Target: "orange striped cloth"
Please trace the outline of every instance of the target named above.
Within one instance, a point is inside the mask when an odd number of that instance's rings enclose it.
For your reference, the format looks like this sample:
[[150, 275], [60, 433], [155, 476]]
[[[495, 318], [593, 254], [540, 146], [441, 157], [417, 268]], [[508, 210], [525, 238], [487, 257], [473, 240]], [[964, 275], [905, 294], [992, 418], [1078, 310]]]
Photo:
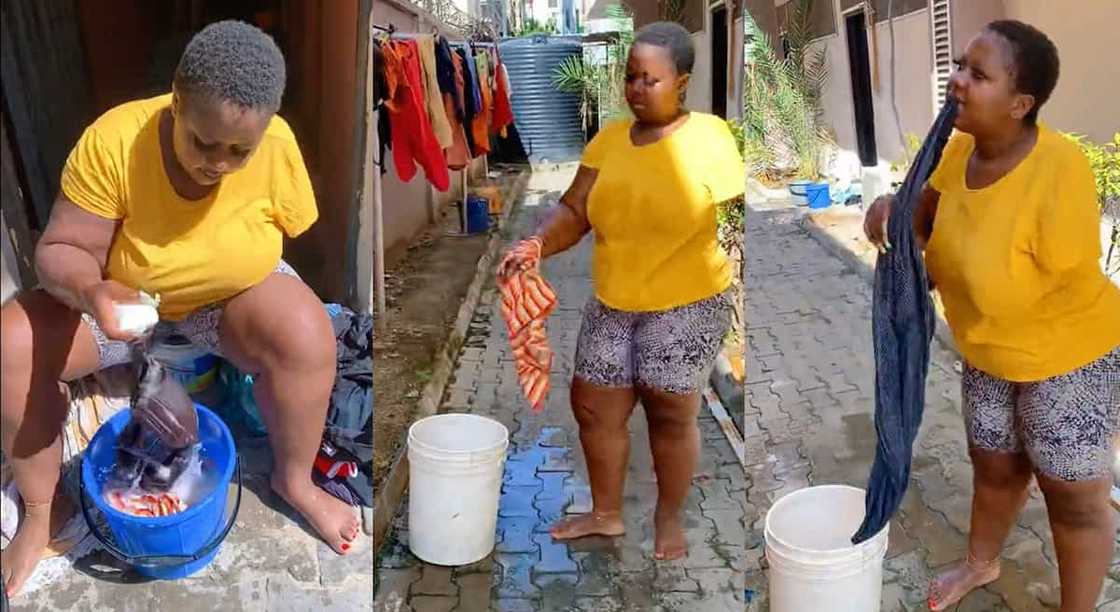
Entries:
[[549, 386], [549, 375], [552, 359], [552, 352], [546, 337], [545, 322], [557, 303], [556, 294], [540, 274], [542, 241], [536, 237], [517, 243], [503, 261], [501, 269], [506, 269], [507, 261], [521, 260], [521, 267], [507, 276], [498, 276], [498, 286], [501, 296], [501, 312], [506, 323], [520, 384], [534, 412], [541, 412]]

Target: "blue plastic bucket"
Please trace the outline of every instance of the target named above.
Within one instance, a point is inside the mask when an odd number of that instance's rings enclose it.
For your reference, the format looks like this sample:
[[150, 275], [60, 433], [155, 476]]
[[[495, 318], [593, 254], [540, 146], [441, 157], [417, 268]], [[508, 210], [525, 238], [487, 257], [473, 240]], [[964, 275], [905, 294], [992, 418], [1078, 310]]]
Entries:
[[480, 196], [472, 195], [467, 197], [467, 213], [466, 217], [467, 221], [466, 233], [473, 234], [485, 232], [489, 230], [490, 224], [489, 201], [485, 198]]
[[831, 203], [830, 193], [830, 187], [828, 183], [815, 183], [808, 185], [805, 191], [807, 201], [810, 209], [820, 209], [829, 207]]
[[[162, 517], [138, 517], [117, 510], [106, 501], [103, 494], [103, 485], [115, 462], [117, 442], [120, 432], [127, 426], [130, 410], [121, 410], [98, 429], [85, 452], [82, 462], [82, 484], [81, 507], [90, 530], [110, 553], [134, 567], [138, 573], [152, 578], [171, 579], [186, 577], [202, 569], [213, 560], [236, 518], [241, 499], [241, 482], [240, 465], [230, 430], [215, 413], [196, 403], [199, 419], [199, 431], [204, 469], [217, 471], [218, 478], [214, 487], [202, 500], [196, 501], [182, 512]], [[238, 479], [237, 499], [227, 521], [226, 516], [228, 487], [236, 470]], [[92, 499], [110, 533], [106, 534], [101, 524], [95, 518], [87, 499]]]
[[788, 190], [793, 197], [794, 204], [798, 206], [803, 206], [807, 205], [806, 190], [813, 183], [810, 181], [804, 180], [792, 181], [788, 186]]

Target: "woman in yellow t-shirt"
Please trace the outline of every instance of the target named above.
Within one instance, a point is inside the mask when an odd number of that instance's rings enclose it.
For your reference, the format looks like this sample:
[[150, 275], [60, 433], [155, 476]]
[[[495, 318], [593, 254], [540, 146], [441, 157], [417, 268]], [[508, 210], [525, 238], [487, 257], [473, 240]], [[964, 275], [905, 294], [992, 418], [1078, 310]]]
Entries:
[[[732, 268], [717, 239], [717, 204], [735, 199], [745, 191], [744, 165], [729, 129], [721, 118], [686, 110], [682, 103], [695, 56], [688, 31], [675, 23], [655, 23], [638, 31], [628, 57], [625, 94], [635, 119], [608, 125], [587, 146], [573, 183], [536, 232], [544, 258], [574, 246], [589, 232], [594, 233], [593, 274], [595, 296], [586, 308], [577, 348], [571, 400], [588, 466], [594, 506], [591, 513], [561, 521], [550, 529], [554, 539], [570, 539], [594, 534], [613, 536], [623, 534], [622, 495], [629, 448], [628, 420], [639, 398], [646, 412], [658, 485], [655, 554], [658, 559], [680, 558], [688, 552], [680, 517], [699, 455], [700, 444], [697, 423], [701, 391], [730, 325]], [[515, 247], [506, 261], [511, 268], [524, 264], [517, 253], [537, 251]]]
[[[1092, 171], [1078, 147], [1037, 120], [1038, 111], [1055, 88], [1059, 71], [1058, 53], [1052, 42], [1034, 27], [1015, 21], [994, 21], [970, 42], [950, 82], [950, 93], [961, 102], [957, 128], [923, 194], [914, 220], [917, 238], [925, 246], [927, 270], [943, 301], [947, 320], [963, 358], [962, 403], [974, 472], [974, 494], [968, 557], [935, 579], [930, 589], [930, 608], [946, 610], [972, 590], [998, 579], [1000, 550], [1025, 500], [1033, 471], [1046, 499], [1059, 567], [1063, 612], [1094, 610], [1104, 577], [1112, 563], [1115, 528], [1109, 502], [1113, 441], [1120, 428], [1120, 289], [1109, 281], [1100, 265], [1100, 216]], [[891, 200], [884, 197], [870, 207], [864, 226], [870, 240], [882, 246]]]
[[65, 518], [72, 508], [64, 495], [56, 495], [61, 459], [60, 433], [68, 403], [58, 384], [128, 360], [129, 333], [121, 329], [111, 305], [138, 301], [138, 290], [160, 295], [160, 323], [257, 377], [253, 388], [266, 422], [275, 459], [271, 487], [309, 521], [332, 548], [344, 553], [359, 530], [352, 508], [312, 484], [312, 468], [320, 443], [336, 368], [335, 343], [330, 321], [320, 300], [281, 259], [283, 239], [303, 233], [318, 217], [307, 171], [289, 126], [277, 115], [285, 83], [284, 59], [273, 40], [253, 26], [228, 20], [207, 26], [187, 44], [168, 95], [126, 103], [107, 112], [84, 132], [65, 164], [58, 197], [34, 258], [42, 288], [22, 294], [2, 308], [2, 442], [26, 511], [15, 538], [3, 552], [3, 586], [13, 594], [30, 574], [52, 534], [52, 519]]

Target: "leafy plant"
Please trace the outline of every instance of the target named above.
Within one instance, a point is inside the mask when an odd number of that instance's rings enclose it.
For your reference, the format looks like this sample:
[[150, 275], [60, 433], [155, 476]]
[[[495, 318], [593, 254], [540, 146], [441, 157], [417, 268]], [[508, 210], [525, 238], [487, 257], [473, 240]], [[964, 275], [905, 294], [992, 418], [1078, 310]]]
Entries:
[[683, 20], [685, 12], [686, 0], [661, 0], [659, 8], [660, 18], [664, 21], [671, 21], [681, 23]]
[[748, 11], [745, 15], [745, 28], [749, 44], [744, 82], [744, 128], [745, 149], [754, 159], [748, 162], [756, 169], [764, 168], [759, 174], [772, 180], [792, 170], [801, 178], [818, 181], [823, 175], [826, 153], [831, 151], [834, 141], [823, 120], [822, 91], [828, 76], [824, 48], [810, 50], [812, 35], [809, 18], [814, 0], [797, 0], [787, 30], [788, 52], [786, 58], [778, 58], [768, 37], [758, 26]]
[[1079, 145], [1088, 159], [1095, 176], [1098, 199], [1103, 214], [1111, 219], [1112, 227], [1110, 244], [1105, 259], [1106, 270], [1111, 276], [1120, 273], [1120, 261], [1114, 267], [1113, 262], [1114, 257], [1120, 260], [1120, 132], [1116, 132], [1111, 143], [1097, 144], [1087, 139], [1084, 135], [1065, 133], [1065, 137]]
[[890, 163], [890, 169], [892, 173], [899, 173], [907, 171], [921, 146], [922, 142], [919, 136], [913, 133], [909, 132], [905, 134], [904, 151], [904, 158]]
[[541, 34], [555, 34], [559, 32], [555, 19], [550, 18], [547, 22], [543, 23], [529, 16], [522, 25], [521, 29], [517, 31], [514, 35], [519, 37], [536, 35]]

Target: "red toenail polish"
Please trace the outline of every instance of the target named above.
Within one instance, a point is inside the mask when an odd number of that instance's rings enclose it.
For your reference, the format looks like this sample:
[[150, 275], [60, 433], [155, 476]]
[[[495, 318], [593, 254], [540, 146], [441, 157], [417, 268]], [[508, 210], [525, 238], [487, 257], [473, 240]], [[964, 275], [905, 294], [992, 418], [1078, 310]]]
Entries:
[[350, 549], [350, 545], [346, 543], [342, 543], [344, 544], [341, 544], [341, 549], [344, 551], [346, 551]]

